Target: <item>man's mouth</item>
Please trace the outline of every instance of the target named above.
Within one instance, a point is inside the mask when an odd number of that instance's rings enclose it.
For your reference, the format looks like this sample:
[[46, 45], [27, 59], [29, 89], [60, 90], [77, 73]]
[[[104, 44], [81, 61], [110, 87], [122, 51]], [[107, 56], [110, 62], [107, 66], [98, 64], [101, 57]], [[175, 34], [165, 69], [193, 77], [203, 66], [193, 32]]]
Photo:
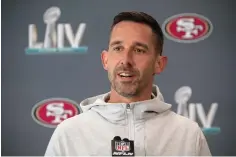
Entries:
[[135, 73], [131, 72], [121, 72], [117, 74], [119, 80], [123, 82], [123, 81], [126, 82], [130, 82], [134, 81], [134, 80], [136, 77]]
[[120, 77], [133, 77], [134, 75], [132, 73], [126, 72], [122, 72], [118, 74]]

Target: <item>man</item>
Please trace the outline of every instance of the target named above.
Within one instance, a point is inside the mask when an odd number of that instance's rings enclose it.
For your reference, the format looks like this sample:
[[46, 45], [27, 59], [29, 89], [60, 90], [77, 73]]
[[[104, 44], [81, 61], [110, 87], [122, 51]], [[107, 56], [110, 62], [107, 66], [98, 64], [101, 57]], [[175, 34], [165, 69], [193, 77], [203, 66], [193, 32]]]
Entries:
[[110, 156], [112, 155], [111, 146], [111, 141], [116, 135], [134, 141], [134, 148], [135, 156], [154, 156], [169, 155], [180, 156], [185, 155], [190, 156], [197, 156], [202, 155], [206, 156], [211, 155], [205, 138], [198, 124], [171, 111], [171, 105], [164, 102], [164, 99], [157, 86], [153, 84], [155, 74], [161, 73], [164, 69], [168, 58], [162, 55], [163, 39], [163, 33], [157, 21], [151, 16], [141, 12], [123, 12], [115, 16], [112, 26], [108, 50], [102, 52], [101, 58], [104, 69], [108, 71], [108, 77], [111, 83], [111, 91], [107, 93], [83, 100], [80, 105], [83, 111], [83, 113], [68, 119], [59, 124], [52, 136], [47, 148], [45, 155], [48, 156]]

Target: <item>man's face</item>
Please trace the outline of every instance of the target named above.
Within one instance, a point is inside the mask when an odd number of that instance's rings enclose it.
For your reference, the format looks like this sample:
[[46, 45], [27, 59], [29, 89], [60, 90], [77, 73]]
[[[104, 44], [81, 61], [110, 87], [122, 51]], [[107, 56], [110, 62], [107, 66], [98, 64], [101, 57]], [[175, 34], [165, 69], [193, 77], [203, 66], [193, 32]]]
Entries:
[[112, 88], [120, 95], [126, 97], [130, 97], [137, 96], [142, 93], [142, 91], [153, 83], [153, 75], [158, 72], [159, 66], [158, 55], [156, 51], [155, 43], [152, 30], [147, 25], [133, 22], [124, 21], [115, 25], [111, 33], [108, 51], [103, 51], [102, 55], [102, 59], [104, 67], [108, 72], [108, 76], [111, 83]]

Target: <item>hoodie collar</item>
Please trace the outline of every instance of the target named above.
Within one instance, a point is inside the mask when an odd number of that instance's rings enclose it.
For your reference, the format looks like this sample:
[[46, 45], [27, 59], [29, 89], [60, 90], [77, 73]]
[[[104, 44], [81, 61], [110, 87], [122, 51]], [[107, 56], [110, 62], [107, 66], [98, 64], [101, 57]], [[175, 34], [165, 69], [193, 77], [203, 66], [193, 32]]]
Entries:
[[[127, 116], [127, 103], [108, 103], [104, 101], [109, 97], [110, 93], [110, 92], [104, 94], [89, 98], [84, 100], [80, 103], [81, 109], [85, 112], [89, 110], [95, 111], [97, 113], [103, 117], [107, 120], [113, 123], [116, 123], [125, 124]], [[133, 116], [135, 122], [146, 120], [151, 118], [170, 109], [171, 105], [164, 102], [164, 99], [157, 86], [153, 84], [152, 96], [153, 98], [148, 100], [129, 103]]]

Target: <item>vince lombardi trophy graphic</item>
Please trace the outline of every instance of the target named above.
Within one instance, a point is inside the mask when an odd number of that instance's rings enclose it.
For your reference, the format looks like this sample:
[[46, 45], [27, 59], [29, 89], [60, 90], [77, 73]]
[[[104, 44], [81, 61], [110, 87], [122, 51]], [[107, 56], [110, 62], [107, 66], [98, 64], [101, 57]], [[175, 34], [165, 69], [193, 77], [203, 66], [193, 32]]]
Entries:
[[44, 43], [44, 48], [49, 48], [56, 47], [56, 22], [59, 18], [61, 14], [61, 10], [57, 7], [52, 7], [47, 10], [46, 11], [44, 14], [43, 18], [46, 25], [47, 25], [46, 28]]
[[187, 103], [190, 98], [192, 94], [192, 92], [191, 88], [187, 86], [184, 86], [180, 88], [176, 91], [175, 96], [175, 100], [178, 105], [177, 112], [177, 114], [183, 115], [183, 116], [187, 117], [189, 116], [188, 113]]

